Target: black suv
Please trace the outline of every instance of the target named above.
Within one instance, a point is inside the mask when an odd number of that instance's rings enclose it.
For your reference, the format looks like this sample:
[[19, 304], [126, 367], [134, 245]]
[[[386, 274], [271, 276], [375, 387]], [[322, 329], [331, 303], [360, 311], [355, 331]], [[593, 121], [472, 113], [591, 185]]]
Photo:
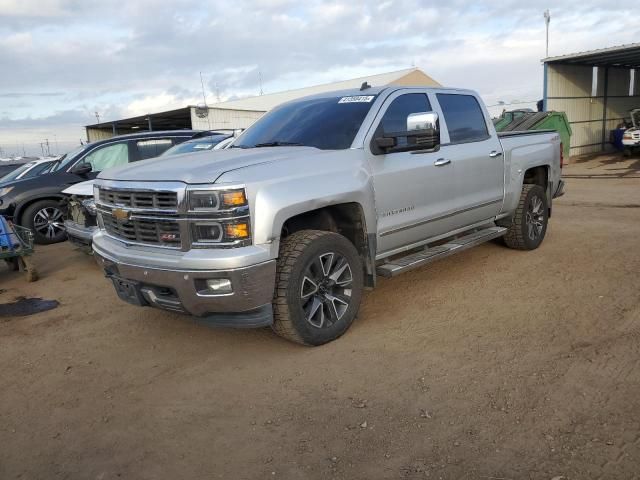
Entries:
[[85, 145], [61, 157], [49, 173], [36, 177], [0, 184], [0, 214], [33, 231], [36, 243], [47, 244], [63, 241], [66, 237], [61, 201], [66, 197], [61, 192], [73, 184], [95, 178], [101, 170], [122, 165], [127, 163], [157, 157], [170, 147], [207, 133], [190, 130], [171, 131], [147, 132], [114, 137]]

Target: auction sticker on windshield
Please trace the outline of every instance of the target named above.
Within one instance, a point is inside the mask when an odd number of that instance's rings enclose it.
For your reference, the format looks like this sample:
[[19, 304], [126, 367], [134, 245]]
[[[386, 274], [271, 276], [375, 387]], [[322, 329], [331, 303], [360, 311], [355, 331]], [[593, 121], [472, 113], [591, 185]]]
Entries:
[[339, 101], [338, 103], [342, 104], [343, 103], [369, 103], [376, 97], [374, 96], [351, 96], [349, 97], [342, 97]]

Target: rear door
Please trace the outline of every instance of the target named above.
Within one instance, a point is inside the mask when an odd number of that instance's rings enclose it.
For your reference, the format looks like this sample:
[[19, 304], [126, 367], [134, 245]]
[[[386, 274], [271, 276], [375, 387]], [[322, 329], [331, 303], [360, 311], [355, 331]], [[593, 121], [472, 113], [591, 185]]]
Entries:
[[489, 119], [485, 114], [477, 98], [471, 94], [442, 91], [434, 93], [441, 112], [441, 129], [448, 131], [449, 142], [441, 145], [441, 155], [452, 162], [451, 188], [455, 191], [451, 206], [453, 216], [451, 224], [452, 229], [465, 227], [494, 217], [500, 212], [504, 196], [504, 161], [502, 147]]

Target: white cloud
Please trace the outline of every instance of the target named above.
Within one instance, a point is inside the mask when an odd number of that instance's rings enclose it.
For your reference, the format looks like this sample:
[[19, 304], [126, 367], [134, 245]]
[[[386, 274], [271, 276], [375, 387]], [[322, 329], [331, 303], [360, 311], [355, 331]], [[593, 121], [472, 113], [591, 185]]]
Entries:
[[[514, 0], [473, 2], [454, 0], [444, 3], [404, 0], [362, 3], [313, 0], [218, 0], [210, 3], [192, 0], [118, 2], [109, 0], [0, 0], [0, 112], [9, 119], [56, 118], [52, 112], [75, 109], [88, 124], [95, 109], [103, 115], [136, 115], [200, 102], [200, 70], [204, 77], [209, 103], [214, 101], [217, 89], [222, 99], [259, 93], [261, 71], [265, 93], [416, 66], [446, 85], [478, 89], [487, 101], [539, 98], [542, 92], [542, 71], [539, 60], [544, 56], [544, 4]], [[555, 55], [637, 41], [637, 15], [632, 6], [620, 4], [613, 16], [609, 5], [599, 0], [557, 0], [551, 7], [551, 55]], [[44, 92], [65, 92], [63, 97], [40, 97], [28, 107], [1, 95], [13, 92], [31, 96]], [[10, 141], [12, 133], [0, 132], [0, 143]]]

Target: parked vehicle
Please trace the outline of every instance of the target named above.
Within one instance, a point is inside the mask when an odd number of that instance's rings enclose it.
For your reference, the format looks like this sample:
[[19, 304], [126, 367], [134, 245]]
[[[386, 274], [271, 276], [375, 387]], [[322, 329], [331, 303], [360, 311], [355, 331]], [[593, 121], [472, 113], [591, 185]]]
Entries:
[[21, 167], [28, 162], [28, 160], [16, 159], [0, 159], [0, 176], [4, 176], [8, 174]]
[[[91, 241], [93, 233], [97, 230], [96, 210], [93, 195], [93, 187], [95, 180], [90, 180], [73, 185], [62, 192], [67, 198], [64, 225], [69, 241], [91, 253]], [[214, 135], [198, 135], [194, 139], [185, 141], [170, 148], [159, 156], [167, 156], [206, 151], [228, 144], [234, 138], [232, 134], [214, 132]]]
[[57, 158], [46, 158], [44, 159], [39, 159], [28, 162], [20, 166], [4, 176], [0, 178], [0, 185], [22, 179], [32, 178], [45, 173], [48, 173], [57, 162]]
[[233, 134], [223, 133], [219, 133], [214, 135], [209, 135], [196, 138], [172, 147], [164, 152], [161, 156], [175, 155], [180, 154], [189, 153], [212, 150], [221, 142], [228, 139], [233, 138]]
[[622, 138], [623, 152], [625, 156], [631, 156], [640, 146], [640, 109], [634, 109], [630, 111], [631, 122], [633, 126], [625, 131]]
[[0, 214], [33, 231], [36, 243], [43, 244], [56, 243], [64, 240], [66, 236], [63, 223], [63, 213], [60, 202], [64, 197], [62, 191], [70, 185], [96, 177], [99, 172], [105, 169], [157, 156], [172, 146], [190, 139], [199, 132], [191, 130], [178, 130], [180, 131], [148, 132], [114, 137], [82, 146], [60, 158], [49, 173], [32, 178], [18, 179], [0, 186]]
[[529, 250], [539, 247], [545, 236], [553, 198], [563, 193], [561, 141], [557, 132], [531, 131], [497, 135], [485, 106], [475, 92], [461, 89], [388, 87], [375, 89], [364, 85], [362, 89], [319, 94], [289, 102], [270, 111], [234, 141], [230, 149], [182, 157], [179, 164], [170, 158], [104, 171], [96, 182], [96, 205], [101, 229], [93, 235], [94, 254], [122, 300], [141, 306], [151, 306], [196, 316], [218, 325], [242, 327], [271, 326], [278, 335], [302, 344], [321, 345], [343, 335], [356, 317], [364, 289], [375, 287], [377, 274], [388, 278], [500, 236], [510, 248]]

